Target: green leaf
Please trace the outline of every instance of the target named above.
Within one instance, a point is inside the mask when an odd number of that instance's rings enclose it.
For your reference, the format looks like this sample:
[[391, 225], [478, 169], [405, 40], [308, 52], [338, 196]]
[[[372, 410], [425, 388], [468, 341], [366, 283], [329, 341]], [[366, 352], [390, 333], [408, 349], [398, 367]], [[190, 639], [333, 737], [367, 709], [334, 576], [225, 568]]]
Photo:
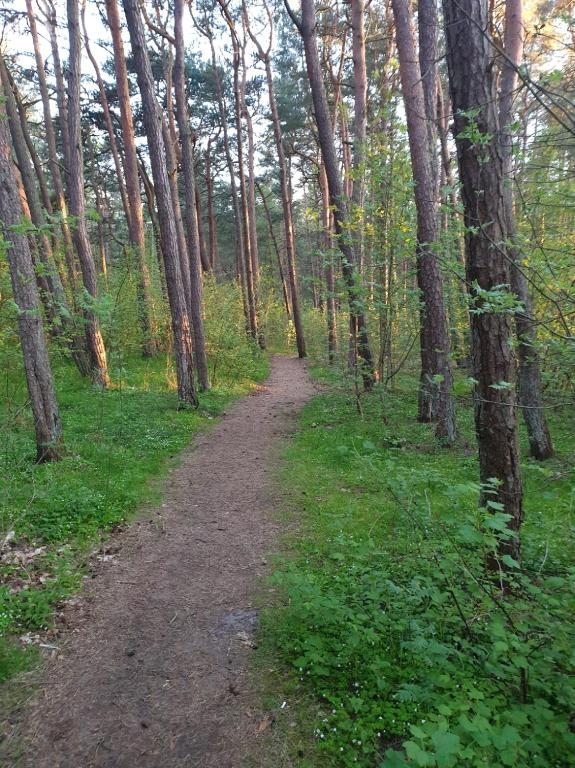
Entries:
[[383, 763], [381, 764], [381, 768], [404, 768], [408, 765], [403, 754], [395, 750], [390, 749], [386, 751]]
[[409, 758], [418, 766], [429, 766], [433, 765], [433, 757], [427, 752], [421, 749], [418, 744], [412, 741], [406, 741], [403, 745]]
[[456, 760], [461, 744], [459, 736], [450, 732], [438, 732], [433, 733], [431, 738], [435, 748], [436, 754], [436, 760], [438, 768], [450, 768], [456, 764]]

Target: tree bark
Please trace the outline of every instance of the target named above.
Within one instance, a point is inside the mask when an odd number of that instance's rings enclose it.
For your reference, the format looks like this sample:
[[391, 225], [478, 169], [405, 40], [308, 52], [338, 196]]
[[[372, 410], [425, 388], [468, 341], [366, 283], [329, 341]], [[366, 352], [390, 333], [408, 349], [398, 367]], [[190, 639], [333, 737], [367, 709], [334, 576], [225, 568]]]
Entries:
[[[44, 124], [48, 154], [48, 160], [56, 201], [56, 207], [61, 215], [66, 261], [70, 284], [73, 290], [77, 289], [79, 280], [72, 238], [68, 218], [67, 206], [57, 150], [56, 138], [51, 114], [49, 92], [45, 72], [45, 66], [41, 51], [35, 16], [31, 0], [26, 0], [27, 15], [31, 33], [43, 110]], [[62, 133], [67, 135], [63, 142], [64, 149], [68, 146], [69, 141], [67, 115], [67, 110], [61, 112], [60, 119], [66, 118], [66, 122], [62, 126]], [[69, 163], [69, 157], [65, 157], [65, 162]]]
[[142, 354], [147, 357], [153, 356], [157, 350], [156, 334], [157, 330], [152, 307], [152, 297], [150, 276], [146, 258], [144, 221], [143, 217], [133, 119], [129, 89], [126, 62], [117, 0], [106, 0], [106, 15], [112, 38], [116, 84], [118, 97], [123, 144], [123, 166], [129, 213], [128, 217], [129, 237], [135, 253], [138, 265], [138, 299], [139, 319], [143, 336]]
[[13, 84], [3, 58], [0, 53], [0, 76], [4, 90], [6, 109], [11, 136], [26, 198], [30, 220], [38, 232], [30, 237], [37, 245], [37, 251], [43, 266], [42, 279], [45, 286], [41, 293], [48, 318], [51, 324], [50, 330], [58, 336], [63, 335], [69, 347], [73, 359], [81, 375], [87, 375], [89, 368], [83, 343], [76, 331], [64, 288], [55, 263], [51, 240], [44, 230], [46, 220], [35, 181], [14, 93], [12, 89]]
[[354, 320], [357, 330], [359, 365], [364, 388], [369, 391], [375, 382], [374, 365], [368, 336], [362, 292], [358, 282], [355, 266], [356, 262], [350, 230], [348, 209], [344, 198], [327, 98], [320, 65], [315, 32], [316, 20], [314, 0], [302, 0], [302, 15], [301, 22], [297, 21], [292, 11], [292, 19], [296, 22], [303, 40], [307, 70], [310, 86], [319, 141], [327, 178], [331, 204], [333, 211], [334, 227], [338, 245], [342, 255], [342, 271], [347, 286], [350, 315]]
[[[75, 217], [75, 227], [73, 233], [73, 238], [79, 258], [84, 287], [90, 297], [90, 301], [97, 298], [98, 290], [95, 266], [86, 224], [84, 190], [84, 175], [80, 117], [81, 40], [80, 35], [79, 0], [67, 0], [69, 43], [68, 104], [68, 130], [70, 151], [69, 166], [69, 182], [70, 214]], [[93, 383], [106, 388], [110, 383], [107, 366], [106, 352], [98, 319], [92, 308], [86, 306], [84, 314], [86, 339]]]
[[540, 369], [532, 302], [526, 277], [521, 263], [522, 257], [516, 235], [513, 188], [513, 145], [511, 124], [513, 119], [513, 103], [518, 81], [517, 70], [521, 63], [523, 55], [523, 39], [524, 35], [522, 9], [522, 0], [507, 0], [505, 7], [505, 35], [504, 40], [505, 56], [502, 60], [499, 102], [499, 123], [505, 180], [504, 191], [504, 201], [507, 226], [507, 237], [512, 246], [509, 251], [513, 261], [511, 268], [511, 285], [523, 307], [515, 316], [515, 322], [518, 341], [518, 385], [519, 399], [528, 435], [531, 456], [539, 460], [544, 460], [553, 456], [553, 445], [542, 405]]
[[278, 269], [282, 288], [282, 293], [288, 321], [291, 319], [291, 313], [288, 289], [283, 266], [281, 253], [273, 225], [268, 203], [264, 193], [259, 184], [256, 183], [261, 198], [268, 227], [270, 237], [278, 265]]
[[[443, 296], [443, 281], [435, 251], [438, 228], [438, 214], [437, 183], [434, 177], [434, 166], [431, 158], [436, 155], [436, 147], [430, 143], [431, 132], [428, 126], [421, 70], [417, 59], [413, 25], [407, 0], [392, 0], [403, 96], [405, 105], [417, 217], [417, 278], [421, 297], [420, 324], [421, 376], [418, 407], [418, 419], [422, 422], [436, 421], [436, 436], [450, 445], [456, 438], [454, 407], [452, 397], [452, 375], [449, 362], [450, 349], [448, 327]], [[433, 105], [433, 120], [436, 114], [436, 101]]]
[[249, 28], [245, 4], [243, 8], [245, 23], [249, 34], [257, 49], [260, 60], [264, 63], [268, 90], [268, 97], [275, 143], [278, 160], [278, 170], [284, 229], [287, 266], [291, 303], [291, 312], [295, 331], [298, 354], [300, 358], [306, 357], [305, 338], [301, 314], [299, 290], [297, 275], [295, 237], [292, 202], [289, 187], [289, 177], [283, 141], [283, 136], [274, 87], [270, 53], [272, 45], [273, 26], [272, 17], [268, 5], [264, 2], [269, 24], [270, 34], [269, 43], [266, 50]]
[[68, 171], [70, 160], [70, 147], [67, 127], [68, 125], [68, 114], [65, 81], [60, 56], [57, 35], [57, 19], [56, 8], [52, 0], [43, 0], [44, 10], [44, 15], [48, 26], [52, 56], [52, 61], [56, 85], [56, 95], [57, 103], [64, 163], [64, 186], [67, 187], [68, 177]]
[[235, 238], [236, 275], [241, 288], [242, 298], [247, 330], [252, 336], [252, 331], [245, 273], [245, 258], [240, 209], [240, 204], [233, 160], [231, 152], [227, 119], [227, 113], [222, 85], [218, 69], [212, 31], [209, 27], [202, 31], [207, 38], [210, 46], [212, 70], [215, 84], [219, 115], [224, 139], [224, 148], [230, 181]]
[[242, 101], [240, 76], [241, 60], [241, 47], [233, 21], [223, 0], [218, 0], [222, 13], [230, 31], [233, 53], [233, 78], [234, 108], [238, 164], [239, 190], [239, 197], [243, 243], [244, 269], [248, 309], [249, 331], [254, 340], [259, 341], [258, 322], [250, 231], [250, 221], [248, 191], [246, 180], [244, 151], [243, 146]]
[[325, 274], [326, 290], [326, 308], [328, 336], [328, 359], [330, 364], [334, 363], [337, 352], [337, 312], [335, 296], [335, 284], [334, 267], [332, 261], [332, 213], [330, 207], [329, 190], [324, 165], [320, 162], [319, 173], [319, 184], [322, 202], [322, 219], [321, 217], [323, 246], [326, 256]]
[[8, 124], [4, 105], [0, 101], [0, 220], [2, 224], [5, 248], [10, 271], [14, 300], [18, 308], [18, 325], [28, 389], [34, 421], [37, 463], [60, 459], [62, 448], [62, 429], [41, 315], [33, 263], [27, 238], [16, 230], [23, 219], [12, 158]]
[[179, 399], [181, 406], [198, 405], [193, 376], [193, 354], [192, 335], [185, 296], [182, 285], [178, 240], [174, 219], [174, 212], [168, 175], [165, 146], [162, 128], [163, 120], [159, 105], [156, 99], [152, 72], [138, 0], [123, 0], [139, 87], [142, 99], [144, 124], [147, 137], [157, 202], [162, 251], [170, 309], [174, 342]]
[[365, 37], [365, 0], [350, 0], [351, 14], [354, 99], [353, 172], [352, 209], [355, 231], [356, 254], [358, 259], [358, 270], [362, 273], [364, 258], [364, 239], [363, 235], [364, 225], [365, 169], [365, 156], [367, 137], [367, 79]]
[[203, 291], [201, 267], [201, 253], [199, 223], [196, 201], [197, 188], [196, 183], [192, 140], [185, 85], [183, 20], [184, 0], [175, 0], [174, 11], [175, 61], [174, 78], [177, 120], [180, 139], [185, 200], [185, 215], [190, 275], [191, 307], [190, 314], [194, 336], [194, 344], [195, 362], [200, 389], [209, 390], [209, 376], [205, 342], [203, 315]]
[[[245, 121], [247, 141], [247, 196], [250, 238], [250, 249], [256, 309], [259, 310], [259, 283], [260, 277], [259, 254], [257, 231], [257, 219], [255, 185], [255, 151], [253, 121], [246, 102], [246, 85], [247, 69], [245, 59], [245, 38], [244, 43], [241, 47], [241, 66], [242, 72], [240, 92], [241, 106], [241, 111]], [[261, 337], [261, 327], [259, 333]]]
[[210, 271], [210, 265], [209, 256], [206, 244], [204, 228], [201, 191], [199, 186], [196, 182], [195, 187], [195, 211], [199, 242], [201, 271], [204, 273]]
[[209, 270], [215, 274], [216, 267], [218, 260], [218, 247], [216, 219], [214, 205], [214, 183], [212, 173], [211, 142], [211, 137], [208, 141], [205, 156], [205, 178], [207, 197], [208, 233], [209, 237], [209, 249], [208, 253], [209, 261]]
[[[486, 0], [443, 0], [449, 78], [465, 220], [467, 261], [466, 274], [471, 303], [471, 339], [474, 377], [477, 381], [475, 396], [475, 425], [478, 443], [483, 505], [490, 501], [499, 502], [510, 519], [508, 525], [513, 538], [502, 542], [500, 553], [518, 557], [520, 549], [519, 532], [522, 522], [522, 487], [517, 438], [516, 402], [513, 384], [515, 375], [511, 343], [512, 319], [511, 314], [485, 306], [484, 292], [510, 285], [509, 257], [505, 250], [506, 228], [504, 197], [504, 168], [499, 143], [491, 41], [488, 34], [488, 9]], [[480, 142], [472, 140], [478, 132], [483, 138]]]

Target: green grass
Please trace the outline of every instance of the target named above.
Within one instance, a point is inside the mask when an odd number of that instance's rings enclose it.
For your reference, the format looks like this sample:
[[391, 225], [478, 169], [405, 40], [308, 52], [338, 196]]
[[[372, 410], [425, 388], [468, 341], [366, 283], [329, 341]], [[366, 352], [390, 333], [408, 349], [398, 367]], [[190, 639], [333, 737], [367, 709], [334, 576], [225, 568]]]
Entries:
[[61, 363], [54, 367], [64, 433], [65, 457], [58, 463], [34, 465], [33, 425], [25, 400], [25, 386], [19, 370], [17, 354], [3, 359], [4, 383], [0, 421], [3, 425], [0, 452], [1, 493], [0, 498], [0, 538], [13, 531], [12, 548], [22, 552], [45, 546], [45, 550], [27, 563], [0, 563], [0, 629], [0, 682], [34, 662], [35, 652], [22, 650], [13, 638], [50, 627], [56, 603], [79, 589], [86, 554], [93, 550], [101, 534], [128, 519], [141, 505], [159, 499], [161, 485], [156, 482], [197, 432], [207, 427], [225, 408], [232, 399], [248, 391], [254, 382], [265, 377], [268, 367], [265, 357], [247, 352], [242, 359], [219, 353], [216, 386], [201, 396], [199, 410], [178, 411], [171, 358], [164, 355], [148, 362], [136, 357], [112, 362], [113, 389], [100, 392], [82, 380], [71, 366]]
[[[522, 567], [510, 577], [512, 595], [502, 600], [498, 586], [484, 567], [485, 557], [501, 534], [499, 513], [477, 510], [478, 471], [469, 404], [462, 398], [458, 415], [461, 438], [453, 451], [436, 446], [430, 427], [415, 423], [415, 380], [404, 376], [394, 392], [362, 397], [363, 418], [358, 417], [355, 401], [332, 373], [318, 372], [330, 389], [312, 400], [302, 414], [298, 436], [286, 454], [283, 480], [290, 507], [301, 528], [289, 541], [288, 556], [278, 566], [272, 581], [281, 598], [264, 616], [261, 653], [266, 667], [275, 669], [267, 690], [279, 690], [295, 710], [286, 717], [301, 724], [296, 733], [282, 726], [292, 750], [286, 765], [392, 767], [399, 766], [551, 768], [575, 765], [575, 738], [572, 719], [575, 708], [573, 634], [575, 473], [572, 411], [550, 412], [557, 457], [543, 465], [524, 459], [525, 498]], [[522, 433], [523, 456], [527, 441]]]

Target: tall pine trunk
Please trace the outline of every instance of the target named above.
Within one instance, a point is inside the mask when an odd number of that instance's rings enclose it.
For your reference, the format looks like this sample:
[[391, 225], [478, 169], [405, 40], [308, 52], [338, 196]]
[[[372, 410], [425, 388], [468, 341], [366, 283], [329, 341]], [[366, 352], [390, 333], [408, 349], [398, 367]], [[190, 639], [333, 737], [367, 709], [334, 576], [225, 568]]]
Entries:
[[[77, 290], [79, 283], [79, 279], [71, 232], [68, 220], [68, 213], [60, 162], [58, 157], [55, 131], [51, 114], [49, 90], [45, 72], [45, 64], [42, 54], [35, 16], [31, 0], [26, 0], [27, 16], [31, 34], [43, 111], [45, 136], [48, 154], [48, 163], [54, 191], [56, 207], [61, 216], [61, 224], [64, 243], [64, 251], [68, 276], [72, 290]], [[69, 161], [69, 137], [67, 108], [60, 107], [60, 119], [65, 121], [61, 126], [65, 155], [66, 168]], [[57, 94], [59, 105], [64, 97], [60, 88], [60, 82], [57, 80]], [[63, 80], [61, 84], [63, 90]]]
[[69, 185], [70, 213], [75, 219], [73, 238], [80, 263], [84, 287], [89, 297], [84, 310], [85, 331], [92, 381], [99, 386], [108, 387], [109, 381], [106, 353], [98, 319], [93, 307], [89, 306], [98, 296], [97, 276], [86, 224], [84, 191], [84, 175], [80, 115], [81, 44], [80, 32], [79, 0], [67, 0], [69, 44], [68, 97], [68, 132], [70, 152], [69, 165]]
[[203, 316], [203, 291], [201, 267], [200, 238], [196, 205], [196, 183], [192, 141], [185, 86], [183, 20], [184, 0], [175, 0], [174, 11], [175, 62], [174, 71], [174, 80], [177, 120], [180, 137], [185, 200], [185, 218], [190, 271], [191, 319], [193, 328], [195, 361], [200, 388], [206, 390], [210, 387], [205, 342]]
[[162, 125], [163, 117], [155, 95], [154, 82], [138, 0], [122, 0], [130, 36], [139, 89], [142, 98], [144, 125], [147, 137], [156, 197], [162, 250], [174, 341], [178, 390], [178, 395], [181, 406], [196, 406], [198, 402], [193, 378], [193, 353], [192, 334], [185, 295], [183, 290], [178, 239], [174, 218], [174, 211], [168, 173]]
[[293, 210], [289, 187], [289, 175], [283, 140], [283, 134], [276, 100], [270, 54], [273, 34], [272, 17], [266, 2], [265, 4], [270, 30], [269, 46], [265, 49], [251, 30], [248, 23], [247, 12], [244, 5], [244, 18], [249, 34], [257, 49], [260, 60], [264, 63], [268, 93], [268, 97], [275, 144], [278, 161], [278, 174], [279, 178], [285, 240], [285, 246], [291, 303], [291, 312], [295, 331], [298, 356], [303, 359], [306, 355], [306, 347], [300, 305], [300, 299], [297, 275], [295, 237], [293, 217]]
[[[454, 406], [452, 396], [452, 375], [449, 361], [450, 347], [447, 318], [444, 302], [442, 277], [436, 253], [439, 215], [437, 193], [437, 182], [434, 172], [437, 165], [435, 144], [430, 140], [435, 133], [428, 125], [426, 103], [420, 66], [417, 58], [413, 25], [407, 0], [392, 0], [395, 22], [400, 73], [407, 123], [417, 216], [417, 276], [422, 305], [420, 311], [420, 332], [421, 376], [417, 418], [423, 422], [436, 421], [436, 436], [450, 444], [456, 437]], [[432, 114], [435, 120], [436, 102]], [[435, 77], [431, 89], [435, 88]]]
[[157, 350], [156, 334], [157, 330], [153, 312], [150, 274], [146, 259], [144, 223], [140, 190], [133, 118], [129, 90], [126, 62], [117, 0], [106, 0], [106, 13], [112, 39], [116, 85], [118, 98], [123, 145], [123, 167], [129, 211], [128, 221], [129, 237], [136, 256], [138, 267], [138, 301], [139, 319], [143, 336], [143, 344], [142, 349], [144, 356], [152, 356]]
[[4, 105], [0, 100], [0, 220], [2, 225], [4, 242], [11, 278], [14, 300], [18, 308], [18, 327], [22, 350], [28, 391], [33, 414], [36, 439], [36, 460], [40, 462], [60, 459], [62, 437], [61, 424], [43, 326], [33, 263], [26, 235], [18, 231], [22, 220], [22, 210], [15, 175], [9, 131]]
[[[488, 34], [488, 0], [443, 0], [449, 78], [455, 125], [455, 135], [462, 192], [466, 237], [466, 275], [471, 304], [471, 335], [473, 374], [476, 381], [475, 400], [475, 424], [479, 453], [482, 502], [499, 502], [510, 519], [508, 525], [513, 536], [501, 544], [501, 554], [509, 554], [517, 560], [520, 549], [519, 532], [523, 517], [522, 504], [522, 487], [517, 438], [516, 398], [514, 389], [515, 369], [512, 347], [512, 316], [508, 312], [495, 310], [486, 299], [491, 291], [510, 285], [510, 262], [506, 247], [506, 221], [504, 201], [504, 167], [499, 145], [492, 44]], [[477, 135], [484, 137], [480, 142], [475, 140]]]
[[318, 52], [316, 36], [316, 18], [314, 0], [302, 0], [302, 15], [301, 22], [297, 20], [290, 8], [289, 11], [301, 34], [304, 46], [306, 65], [311, 92], [318, 137], [327, 179], [337, 242], [342, 255], [342, 270], [347, 287], [350, 316], [357, 331], [357, 348], [360, 372], [365, 390], [371, 390], [375, 381], [374, 363], [369, 341], [365, 313], [364, 300], [355, 265], [356, 261], [350, 229], [350, 219], [343, 191], [332, 126]]
[[536, 336], [536, 326], [528, 283], [522, 264], [522, 255], [517, 241], [513, 193], [513, 143], [510, 126], [513, 121], [513, 103], [518, 81], [517, 71], [522, 61], [524, 32], [523, 25], [522, 0], [507, 0], [505, 8], [505, 56], [502, 61], [499, 110], [499, 124], [505, 177], [504, 200], [508, 240], [513, 244], [510, 253], [513, 260], [511, 267], [511, 285], [523, 307], [515, 316], [516, 330], [518, 341], [518, 386], [519, 398], [528, 435], [531, 456], [541, 461], [554, 455], [552, 441], [542, 406], [540, 370]]

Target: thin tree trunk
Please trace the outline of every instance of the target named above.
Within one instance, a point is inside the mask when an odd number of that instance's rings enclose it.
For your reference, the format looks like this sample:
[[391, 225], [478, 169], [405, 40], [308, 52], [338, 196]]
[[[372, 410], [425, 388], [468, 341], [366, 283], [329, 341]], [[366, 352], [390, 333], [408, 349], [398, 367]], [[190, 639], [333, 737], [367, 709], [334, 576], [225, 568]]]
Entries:
[[328, 340], [328, 359], [330, 364], [334, 363], [337, 352], [337, 311], [335, 297], [335, 282], [334, 269], [332, 261], [332, 215], [330, 207], [329, 190], [324, 166], [321, 162], [319, 169], [319, 183], [322, 201], [322, 233], [323, 245], [327, 261], [325, 268], [326, 288], [326, 297]]
[[200, 255], [201, 272], [210, 272], [210, 263], [204, 232], [202, 201], [201, 193], [199, 185], [196, 182], [195, 187], [195, 215], [196, 215]]
[[247, 141], [247, 166], [248, 170], [247, 179], [247, 194], [250, 240], [250, 252], [252, 268], [256, 308], [259, 308], [259, 283], [260, 277], [259, 256], [257, 232], [257, 220], [255, 186], [255, 151], [253, 123], [246, 101], [246, 83], [247, 69], [245, 59], [245, 42], [241, 49], [241, 62], [242, 72], [240, 94], [242, 113], [245, 121]]
[[142, 99], [144, 125], [147, 136], [156, 196], [168, 295], [169, 299], [174, 342], [179, 399], [182, 406], [197, 406], [198, 402], [194, 384], [192, 335], [185, 294], [183, 290], [178, 240], [174, 218], [174, 211], [168, 175], [162, 126], [163, 118], [155, 95], [154, 82], [138, 0], [123, 0], [139, 87]]
[[[80, 116], [81, 40], [80, 35], [79, 0], [67, 0], [69, 42], [68, 105], [68, 122], [70, 153], [69, 180], [70, 214], [75, 217], [75, 226], [73, 236], [80, 263], [84, 287], [92, 300], [97, 298], [98, 290], [95, 266], [86, 224], [84, 192], [84, 176]], [[92, 307], [85, 307], [84, 312], [86, 338], [92, 379], [97, 386], [108, 387], [109, 381], [106, 353], [98, 319]]]
[[22, 217], [22, 212], [11, 154], [9, 130], [4, 106], [0, 101], [0, 214], [13, 291], [14, 300], [18, 308], [18, 325], [28, 389], [34, 421], [36, 440], [36, 462], [42, 462], [59, 459], [62, 451], [62, 435], [61, 424], [40, 310], [33, 263], [27, 238], [24, 234], [18, 232]]
[[[61, 216], [66, 264], [72, 289], [77, 290], [79, 280], [70, 228], [67, 217], [68, 213], [59, 161], [57, 152], [55, 132], [51, 114], [49, 92], [45, 72], [45, 66], [41, 51], [35, 16], [32, 5], [32, 0], [26, 0], [27, 13], [35, 56], [36, 66], [43, 109], [44, 125], [48, 155], [48, 160], [56, 201], [56, 207]], [[62, 127], [63, 134], [69, 130], [67, 121]], [[69, 140], [68, 135], [62, 146], [67, 147]], [[64, 111], [59, 117], [68, 114]], [[65, 158], [67, 163], [70, 158]]]
[[191, 318], [194, 336], [194, 344], [195, 362], [200, 389], [209, 390], [209, 376], [205, 342], [203, 315], [203, 290], [201, 268], [201, 252], [199, 222], [199, 216], [196, 206], [197, 187], [196, 183], [192, 141], [185, 86], [183, 20], [184, 0], [175, 0], [174, 9], [175, 64], [174, 69], [174, 79], [178, 126], [180, 138], [185, 199], [186, 227], [190, 274], [191, 308]]
[[133, 118], [129, 90], [126, 62], [117, 0], [106, 0], [106, 13], [112, 39], [114, 58], [116, 86], [118, 97], [123, 144], [123, 163], [125, 183], [129, 212], [128, 218], [129, 238], [135, 252], [138, 265], [138, 301], [139, 319], [143, 337], [142, 353], [147, 357], [153, 356], [157, 350], [156, 335], [157, 331], [152, 304], [152, 296], [150, 276], [146, 256], [144, 222], [142, 210]]
[[92, 52], [85, 22], [85, 5], [83, 5], [81, 11], [81, 19], [85, 50], [94, 70], [104, 120], [114, 167], [117, 177], [116, 181], [117, 183], [123, 210], [128, 224], [130, 219], [131, 213], [124, 181], [123, 169], [120, 158], [120, 154], [117, 142], [105, 86], [99, 65]]
[[365, 390], [371, 390], [375, 380], [373, 359], [369, 342], [364, 307], [364, 301], [357, 277], [355, 266], [356, 261], [350, 236], [349, 217], [346, 203], [344, 198], [327, 98], [321, 70], [315, 34], [316, 21], [314, 0], [302, 0], [302, 22], [297, 21], [294, 14], [289, 10], [302, 36], [319, 141], [327, 178], [331, 204], [333, 208], [334, 225], [338, 246], [342, 253], [342, 272], [347, 285], [350, 313], [355, 320], [358, 342], [358, 355], [360, 359], [360, 370]]
[[240, 77], [241, 57], [240, 45], [234, 24], [222, 0], [218, 0], [231, 35], [233, 52], [233, 79], [234, 107], [238, 161], [239, 195], [243, 240], [244, 268], [247, 293], [250, 332], [255, 341], [259, 340], [257, 316], [257, 310], [251, 246], [248, 192], [246, 180], [243, 144], [242, 105]]
[[52, 62], [56, 84], [56, 96], [58, 108], [58, 113], [64, 161], [64, 178], [65, 182], [64, 186], [67, 186], [68, 178], [68, 171], [71, 155], [67, 128], [68, 124], [68, 116], [66, 92], [66, 86], [60, 57], [57, 34], [57, 19], [56, 8], [52, 0], [43, 0], [44, 10], [44, 15], [47, 22], [48, 26], [52, 56]]
[[[452, 376], [449, 360], [450, 348], [447, 318], [444, 304], [442, 275], [435, 252], [438, 229], [438, 215], [437, 182], [434, 176], [438, 165], [431, 160], [436, 156], [436, 145], [430, 143], [430, 136], [436, 135], [428, 126], [426, 103], [420, 66], [417, 59], [413, 25], [407, 0], [392, 0], [403, 96], [405, 104], [417, 216], [417, 277], [422, 303], [420, 314], [421, 379], [418, 406], [418, 419], [422, 422], [436, 421], [436, 436], [450, 445], [456, 437], [454, 404], [452, 398]], [[433, 103], [433, 121], [436, 114], [436, 99]]]
[[274, 87], [270, 55], [273, 34], [272, 17], [266, 2], [265, 7], [268, 17], [270, 33], [269, 45], [266, 50], [252, 33], [248, 23], [247, 12], [244, 5], [244, 17], [248, 32], [258, 51], [258, 55], [265, 67], [269, 104], [278, 161], [278, 170], [284, 229], [288, 277], [290, 289], [291, 309], [296, 338], [296, 343], [299, 357], [303, 359], [306, 355], [305, 339], [301, 314], [298, 282], [297, 277], [295, 237], [293, 218], [293, 209], [289, 186], [289, 176], [283, 141], [283, 136]]
[[26, 110], [13, 78], [10, 72], [6, 70], [8, 80], [10, 89], [13, 95], [18, 115], [23, 138], [31, 161], [33, 166], [43, 207], [48, 214], [53, 214], [53, 209], [45, 173], [43, 166], [29, 131]]
[[[518, 558], [520, 549], [519, 531], [522, 523], [522, 487], [518, 448], [511, 315], [493, 310], [485, 302], [485, 293], [510, 283], [509, 255], [505, 252], [506, 230], [504, 195], [504, 168], [498, 140], [498, 121], [495, 106], [495, 90], [491, 42], [487, 33], [488, 11], [486, 0], [443, 0], [449, 78], [465, 218], [467, 263], [467, 281], [472, 303], [471, 328], [473, 375], [477, 382], [475, 396], [475, 423], [479, 452], [482, 503], [499, 502], [510, 519], [508, 524], [513, 536], [501, 543], [500, 552]], [[467, 138], [470, 130], [485, 137], [480, 143]]]
[[245, 319], [248, 333], [252, 333], [244, 265], [245, 264], [244, 243], [242, 235], [242, 229], [239, 198], [233, 160], [231, 152], [227, 119], [227, 114], [222, 85], [218, 69], [212, 31], [208, 28], [204, 32], [210, 44], [212, 70], [216, 89], [218, 108], [224, 141], [224, 148], [230, 181], [235, 238], [236, 273], [241, 289]]
[[552, 440], [542, 406], [540, 369], [536, 337], [536, 326], [528, 283], [521, 263], [522, 257], [516, 235], [513, 193], [513, 143], [510, 126], [513, 118], [513, 103], [518, 80], [517, 71], [521, 64], [523, 53], [523, 27], [522, 0], [507, 0], [505, 7], [505, 56], [502, 61], [502, 67], [499, 102], [499, 116], [500, 140], [505, 180], [504, 191], [504, 201], [508, 240], [513, 244], [510, 253], [513, 260], [511, 267], [511, 285], [523, 307], [515, 316], [516, 331], [518, 340], [518, 385], [519, 399], [528, 435], [531, 456], [539, 460], [550, 458], [553, 454]]
[[37, 235], [30, 236], [37, 241], [37, 252], [43, 265], [42, 278], [46, 285], [47, 292], [43, 296], [47, 314], [51, 324], [51, 330], [58, 336], [64, 334], [69, 344], [72, 357], [82, 375], [86, 375], [89, 371], [83, 342], [77, 335], [63, 285], [55, 263], [51, 241], [44, 229], [46, 220], [34, 178], [34, 173], [30, 161], [10, 77], [3, 58], [0, 53], [0, 75], [5, 95], [5, 101], [10, 131], [23, 185], [31, 222], [37, 229]]
[[364, 210], [365, 182], [365, 156], [367, 137], [367, 80], [365, 38], [365, 0], [351, 0], [352, 51], [353, 63], [354, 103], [353, 170], [352, 209], [355, 232], [356, 253], [358, 260], [358, 270], [362, 273], [364, 260]]
[[262, 200], [270, 237], [277, 260], [282, 292], [287, 319], [291, 320], [291, 313], [288, 289], [283, 266], [279, 245], [276, 237], [270, 212], [267, 200], [261, 187], [256, 181], [256, 184]]
[[212, 173], [211, 144], [211, 137], [208, 141], [205, 156], [205, 177], [207, 197], [208, 230], [209, 238], [209, 269], [215, 274], [216, 267], [218, 260], [218, 248], [216, 218], [214, 207], [214, 188]]
[[191, 258], [188, 248], [181, 207], [178, 179], [178, 150], [177, 137], [175, 131], [172, 91], [173, 75], [173, 57], [170, 51], [166, 58], [164, 70], [166, 82], [166, 108], [167, 120], [163, 119], [163, 134], [169, 181], [173, 207], [173, 216], [175, 221], [181, 268], [181, 273], [188, 310], [191, 319], [192, 292], [191, 285]]
[[165, 272], [158, 215], [155, 200], [155, 194], [153, 184], [148, 175], [144, 165], [138, 155], [138, 168], [144, 191], [149, 214], [152, 225], [154, 240], [156, 261], [159, 271], [161, 288], [163, 299], [167, 302], [169, 301], [167, 292]]

